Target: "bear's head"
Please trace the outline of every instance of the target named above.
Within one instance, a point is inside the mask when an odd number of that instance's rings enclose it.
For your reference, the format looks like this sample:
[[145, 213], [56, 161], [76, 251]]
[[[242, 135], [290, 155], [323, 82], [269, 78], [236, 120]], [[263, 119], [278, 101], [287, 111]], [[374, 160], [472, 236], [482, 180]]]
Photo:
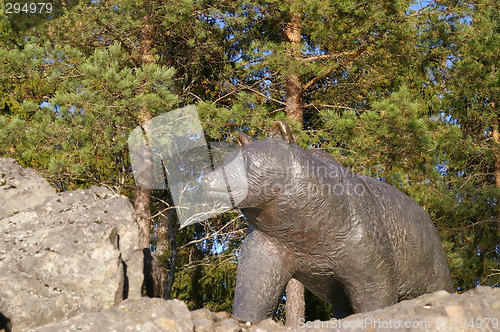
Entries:
[[262, 207], [278, 195], [284, 194], [293, 183], [294, 173], [300, 172], [300, 164], [297, 160], [296, 152], [301, 150], [294, 142], [288, 123], [280, 121], [275, 123], [271, 129], [269, 137], [261, 141], [255, 141], [245, 134], [239, 134], [238, 141], [241, 149], [228, 154], [222, 166], [207, 174], [201, 179], [206, 193], [213, 198], [227, 199], [228, 193], [233, 207], [241, 208]]

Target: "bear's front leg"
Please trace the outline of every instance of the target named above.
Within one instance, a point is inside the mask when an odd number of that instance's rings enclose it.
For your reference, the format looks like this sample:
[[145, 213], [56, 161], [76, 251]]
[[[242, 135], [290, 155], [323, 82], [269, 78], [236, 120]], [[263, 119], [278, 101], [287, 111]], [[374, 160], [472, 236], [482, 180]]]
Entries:
[[292, 264], [286, 249], [265, 235], [249, 226], [249, 230], [243, 244], [237, 271], [237, 277], [233, 310], [233, 315], [239, 319], [251, 322], [257, 322], [271, 317], [276, 310], [279, 300], [283, 293], [287, 283], [292, 277], [294, 264]]

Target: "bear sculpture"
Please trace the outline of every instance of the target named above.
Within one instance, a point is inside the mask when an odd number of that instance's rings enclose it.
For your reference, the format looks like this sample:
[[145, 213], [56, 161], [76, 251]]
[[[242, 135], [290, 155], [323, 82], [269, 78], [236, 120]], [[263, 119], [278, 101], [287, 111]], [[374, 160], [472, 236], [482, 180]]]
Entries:
[[[392, 186], [372, 178], [357, 174], [342, 166], [327, 153], [319, 150], [305, 150], [295, 144], [288, 125], [281, 120], [273, 126], [269, 138], [255, 142], [247, 135], [241, 133], [238, 139], [242, 148], [228, 155], [223, 165], [202, 177], [202, 183], [209, 196], [216, 197], [227, 190], [230, 182], [230, 194], [250, 224], [242, 248], [238, 268], [233, 313], [239, 319], [254, 322], [271, 317], [275, 311], [288, 281], [293, 277], [321, 299], [332, 303], [334, 316], [341, 318], [353, 313], [376, 310], [419, 295], [440, 290], [452, 291], [449, 269], [438, 234], [429, 216], [416, 202]], [[235, 153], [241, 153], [244, 167], [234, 167]]]

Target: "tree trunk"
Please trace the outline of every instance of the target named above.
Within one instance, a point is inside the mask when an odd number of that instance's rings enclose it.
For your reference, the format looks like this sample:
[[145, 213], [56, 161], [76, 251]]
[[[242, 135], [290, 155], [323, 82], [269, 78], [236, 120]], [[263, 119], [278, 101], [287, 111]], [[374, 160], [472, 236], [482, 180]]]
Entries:
[[[288, 117], [302, 124], [303, 122], [303, 103], [302, 99], [303, 95], [303, 87], [301, 82], [301, 78], [299, 74], [292, 73], [287, 76], [286, 81], [286, 102], [285, 111]], [[287, 55], [293, 59], [300, 51], [301, 39], [300, 18], [300, 14], [294, 14], [290, 22], [285, 27], [283, 33], [289, 45]]]
[[178, 254], [176, 240], [176, 231], [173, 226], [172, 218], [168, 218], [167, 223], [170, 247], [171, 254], [168, 273], [165, 278], [164, 291], [164, 299], [170, 299], [172, 291], [174, 280], [175, 282], [175, 276], [177, 257]]
[[174, 202], [173, 204], [172, 196], [169, 190], [163, 191], [164, 196], [160, 202], [160, 210], [162, 211], [159, 216], [158, 238], [156, 255], [159, 257], [169, 252], [170, 256], [168, 264], [168, 269], [164, 265], [161, 270], [162, 276], [162, 291], [161, 298], [170, 299], [175, 276], [177, 256], [178, 255], [176, 239], [177, 230], [174, 226], [175, 211], [173, 208]]
[[[176, 237], [176, 231], [173, 227], [174, 209], [172, 208], [171, 195], [168, 189], [161, 192], [162, 196], [159, 201], [159, 205], [160, 213], [159, 213], [156, 225], [156, 235], [157, 239], [156, 246], [156, 252], [153, 256], [153, 260], [158, 266], [153, 265], [153, 281], [154, 297], [169, 299], [175, 275], [175, 266], [177, 255], [177, 251], [175, 239]], [[168, 268], [164, 264], [160, 264], [160, 257], [168, 255], [166, 253], [171, 253]]]
[[497, 105], [495, 100], [491, 104], [495, 112], [495, 116], [492, 122], [492, 147], [495, 159], [495, 164], [494, 168], [495, 176], [495, 186], [497, 190], [497, 225], [499, 232], [500, 230], [500, 171], [500, 133], [498, 113], [496, 114], [496, 110]]
[[[153, 297], [158, 291], [155, 280], [159, 274], [155, 272], [158, 268], [158, 264], [154, 261], [150, 251], [150, 228], [151, 206], [151, 198], [152, 190], [136, 186], [134, 193], [134, 208], [136, 215], [136, 219], [140, 229], [140, 245], [142, 246], [144, 254], [144, 289], [147, 296]], [[152, 54], [152, 48], [154, 39], [154, 30], [151, 21], [151, 5], [149, 0], [144, 0], [143, 5], [144, 12], [141, 33], [141, 42], [139, 56], [139, 65], [145, 65], [153, 62], [154, 58]], [[138, 123], [143, 124], [152, 119], [152, 114], [146, 105], [140, 105], [138, 116]], [[141, 94], [145, 92], [144, 87], [139, 87], [136, 94]]]
[[136, 215], [136, 220], [139, 226], [140, 232], [140, 244], [143, 249], [149, 249], [150, 237], [150, 223], [149, 221], [150, 217], [151, 195], [151, 189], [147, 189], [137, 186], [136, 185], [134, 192], [134, 208]]
[[[150, 217], [151, 197], [151, 190], [139, 187], [135, 188], [134, 206], [137, 217], [137, 221], [141, 230], [141, 244], [144, 249], [149, 249], [150, 233], [150, 225], [149, 221]], [[151, 8], [149, 0], [144, 0], [143, 6], [144, 12], [141, 33], [141, 45], [139, 59], [140, 65], [145, 65], [153, 62], [154, 58], [152, 54], [152, 49], [154, 33], [152, 24], [151, 23]], [[146, 105], [141, 105], [138, 116], [138, 121], [141, 125], [152, 119], [152, 116]], [[141, 94], [145, 92], [141, 86], [136, 93]]]
[[[288, 283], [286, 289], [286, 325], [290, 327], [298, 327], [299, 318], [304, 318], [305, 312], [304, 285], [295, 279], [291, 279]], [[295, 73], [291, 73], [286, 78], [286, 103], [285, 110], [287, 117], [296, 121], [301, 124], [303, 123], [303, 88], [300, 75]], [[288, 43], [288, 56], [294, 59], [300, 53], [301, 38], [300, 15], [295, 12], [291, 20], [285, 27], [283, 31], [283, 35]]]
[[305, 313], [305, 309], [304, 288], [303, 284], [297, 280], [292, 278], [288, 283], [286, 287], [286, 327], [298, 327], [298, 323], [300, 318], [304, 318]]
[[286, 82], [286, 102], [285, 111], [288, 117], [302, 124], [303, 122], [303, 114], [302, 95], [303, 91], [302, 86], [299, 75], [292, 74], [287, 77]]

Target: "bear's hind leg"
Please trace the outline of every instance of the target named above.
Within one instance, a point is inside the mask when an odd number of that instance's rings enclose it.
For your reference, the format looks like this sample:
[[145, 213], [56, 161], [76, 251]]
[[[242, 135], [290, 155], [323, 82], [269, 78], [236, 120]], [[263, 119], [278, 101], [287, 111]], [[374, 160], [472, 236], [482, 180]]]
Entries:
[[388, 282], [381, 280], [377, 283], [361, 282], [353, 282], [350, 287], [346, 291], [349, 297], [351, 306], [352, 306], [354, 313], [365, 312], [381, 309], [394, 304], [397, 303], [397, 295], [396, 288]]

